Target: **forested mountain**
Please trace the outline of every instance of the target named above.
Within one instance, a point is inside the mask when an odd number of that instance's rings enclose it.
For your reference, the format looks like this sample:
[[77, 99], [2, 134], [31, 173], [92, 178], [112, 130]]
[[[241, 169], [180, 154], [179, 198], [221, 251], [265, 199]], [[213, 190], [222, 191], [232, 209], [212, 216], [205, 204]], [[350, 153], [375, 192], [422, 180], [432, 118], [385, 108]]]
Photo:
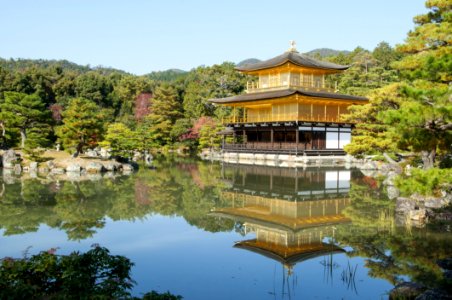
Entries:
[[115, 72], [125, 74], [127, 74], [127, 72], [117, 69], [102, 66], [98, 66], [92, 67], [88, 65], [85, 66], [74, 63], [67, 60], [55, 60], [33, 59], [6, 59], [0, 58], [0, 67], [9, 70], [21, 70], [23, 71], [31, 68], [50, 69], [58, 69], [78, 72], [81, 73], [85, 73], [94, 70], [96, 70], [104, 74], [109, 74]]
[[241, 61], [237, 64], [237, 67], [240, 67], [248, 64], [252, 64], [260, 62], [261, 60], [254, 58], [248, 58], [250, 59], [246, 59]]
[[317, 58], [323, 58], [327, 57], [336, 56], [340, 54], [347, 55], [348, 55], [352, 52], [351, 51], [343, 50], [336, 50], [328, 48], [318, 48], [305, 53], [306, 55]]
[[187, 75], [188, 72], [183, 70], [177, 69], [168, 69], [170, 70], [160, 71], [156, 71], [143, 75], [145, 76], [152, 80], [157, 81], [174, 81], [178, 79], [183, 78]]

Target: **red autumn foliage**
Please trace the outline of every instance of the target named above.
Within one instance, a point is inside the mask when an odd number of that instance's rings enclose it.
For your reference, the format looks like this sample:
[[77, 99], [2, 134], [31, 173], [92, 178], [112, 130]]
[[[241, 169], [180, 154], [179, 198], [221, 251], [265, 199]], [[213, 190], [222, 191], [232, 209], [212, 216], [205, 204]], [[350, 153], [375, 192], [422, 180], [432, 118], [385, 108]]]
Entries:
[[191, 178], [192, 176], [193, 181], [200, 189], [204, 190], [205, 186], [205, 185], [201, 177], [198, 166], [195, 164], [180, 164], [176, 166], [178, 167], [177, 168], [183, 171], [190, 173]]
[[204, 116], [198, 119], [194, 124], [192, 128], [185, 134], [180, 137], [180, 140], [193, 139], [195, 139], [199, 137], [200, 130], [205, 126], [210, 126], [212, 129], [215, 128], [216, 124], [214, 120], [210, 117]]
[[63, 106], [59, 104], [54, 104], [50, 105], [49, 109], [52, 113], [52, 118], [58, 123], [62, 121], [62, 118]]
[[150, 93], [145, 93], [143, 92], [138, 95], [135, 101], [135, 120], [140, 121], [146, 116], [150, 113], [150, 109], [152, 94]]

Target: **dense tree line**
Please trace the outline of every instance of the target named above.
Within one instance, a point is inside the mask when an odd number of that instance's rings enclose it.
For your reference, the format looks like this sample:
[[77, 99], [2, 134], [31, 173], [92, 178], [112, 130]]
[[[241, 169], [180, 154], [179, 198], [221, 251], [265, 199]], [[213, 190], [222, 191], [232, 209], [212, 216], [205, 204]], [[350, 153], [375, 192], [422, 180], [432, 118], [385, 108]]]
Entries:
[[8, 60], [0, 59], [0, 122], [3, 148], [16, 147], [24, 148], [50, 147], [59, 142], [68, 151], [79, 153], [88, 147], [96, 147], [99, 143], [109, 146], [125, 156], [131, 149], [147, 150], [151, 148], [164, 148], [177, 147], [196, 148], [201, 130], [197, 127], [207, 117], [209, 126], [218, 127], [219, 121], [214, 121], [228, 114], [227, 110], [215, 107], [207, 102], [209, 98], [233, 95], [243, 91], [246, 81], [245, 77], [234, 70], [234, 64], [230, 63], [208, 67], [201, 67], [185, 73], [175, 70], [164, 72], [155, 72], [142, 76], [137, 76], [113, 69], [81, 66], [65, 61], [25, 60]]
[[[23, 60], [1, 60], [0, 61], [0, 103], [3, 147], [49, 147], [58, 142], [71, 152], [81, 152], [87, 147], [94, 147], [99, 144], [110, 147], [119, 154], [126, 155], [135, 149], [183, 147], [187, 149], [194, 149], [218, 145], [219, 141], [214, 132], [221, 130], [221, 120], [231, 112], [228, 108], [215, 106], [207, 101], [211, 98], [220, 98], [242, 93], [249, 78], [235, 70], [235, 65], [229, 62], [208, 67], [202, 66], [185, 73], [178, 70], [170, 70], [166, 72], [155, 72], [142, 76], [137, 76], [113, 69], [81, 66], [65, 61]], [[372, 52], [359, 47], [352, 52], [345, 54], [341, 53], [325, 58], [334, 62], [353, 65], [343, 77], [331, 77], [330, 81], [337, 81], [340, 92], [365, 95], [374, 88], [397, 80], [398, 72], [390, 67], [390, 62], [400, 57], [388, 44], [383, 42]], [[18, 108], [33, 116], [22, 125], [13, 117], [19, 113]], [[42, 115], [32, 115], [39, 110]]]
[[405, 43], [398, 45], [394, 56], [382, 48], [378, 53], [386, 53], [385, 57], [392, 57], [396, 60], [389, 59], [385, 64], [398, 73], [398, 79], [391, 84], [391, 79], [379, 89], [372, 90], [370, 94], [370, 104], [358, 107], [353, 107], [347, 120], [357, 122], [356, 135], [352, 143], [346, 147], [347, 151], [355, 155], [383, 152], [396, 152], [401, 151], [417, 153], [421, 153], [424, 168], [430, 168], [434, 166], [438, 152], [444, 157], [451, 153], [452, 137], [452, 99], [450, 85], [452, 78], [452, 50], [450, 33], [452, 28], [450, 13], [452, 6], [448, 0], [429, 0], [425, 3], [430, 12], [414, 17], [416, 27], [409, 32]]
[[[217, 146], [219, 142], [214, 133], [221, 130], [221, 120], [230, 114], [230, 109], [210, 104], [207, 99], [224, 97], [243, 93], [248, 77], [236, 71], [233, 63], [226, 62], [220, 65], [202, 66], [187, 72], [172, 70], [137, 76], [110, 68], [81, 66], [65, 61], [23, 60], [0, 60], [0, 123], [3, 147], [35, 148], [39, 146], [46, 147], [59, 143], [69, 151], [79, 153], [87, 147], [108, 146], [114, 151], [126, 156], [134, 149], [142, 150], [179, 148], [192, 149]], [[384, 41], [371, 51], [358, 47], [350, 52], [328, 52], [333, 54], [319, 59], [352, 66], [343, 74], [329, 76], [328, 80], [341, 93], [366, 96], [371, 100], [369, 104], [351, 109], [351, 113], [345, 120], [357, 123], [354, 140], [346, 149], [350, 154], [359, 155], [398, 150], [422, 152], [426, 163], [431, 166], [438, 151], [443, 154], [451, 149], [451, 109], [449, 84], [451, 79], [450, 8], [448, 1], [429, 0], [425, 3], [431, 12], [414, 18], [417, 25], [408, 35], [406, 42], [395, 49]]]

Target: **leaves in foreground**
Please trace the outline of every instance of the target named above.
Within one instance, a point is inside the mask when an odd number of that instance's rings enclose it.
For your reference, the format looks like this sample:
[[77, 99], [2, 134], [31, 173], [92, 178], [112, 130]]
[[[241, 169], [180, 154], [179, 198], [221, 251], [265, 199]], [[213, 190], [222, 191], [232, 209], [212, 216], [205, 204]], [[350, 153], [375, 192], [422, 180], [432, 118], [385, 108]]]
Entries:
[[[111, 255], [108, 249], [97, 245], [85, 253], [74, 252], [68, 255], [55, 255], [55, 248], [32, 256], [19, 259], [7, 258], [0, 260], [0, 299], [141, 299], [131, 296], [130, 291], [135, 282], [131, 279], [130, 272], [133, 264], [127, 257], [116, 255]], [[144, 295], [142, 299], [153, 300], [153, 299], [164, 300], [182, 299], [182, 297], [173, 295], [168, 292], [163, 294], [152, 291]]]

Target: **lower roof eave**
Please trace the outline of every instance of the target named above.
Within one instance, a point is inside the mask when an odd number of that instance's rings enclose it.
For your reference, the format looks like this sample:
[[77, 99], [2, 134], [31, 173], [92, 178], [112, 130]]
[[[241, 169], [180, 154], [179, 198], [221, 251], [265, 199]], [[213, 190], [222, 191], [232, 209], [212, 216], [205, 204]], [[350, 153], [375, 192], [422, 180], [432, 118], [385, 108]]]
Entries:
[[364, 97], [341, 94], [336, 93], [324, 92], [316, 92], [308, 91], [300, 89], [285, 89], [281, 90], [254, 93], [243, 94], [224, 98], [208, 99], [209, 102], [222, 105], [235, 104], [241, 103], [275, 99], [282, 98], [297, 94], [304, 96], [316, 98], [351, 101], [362, 102], [363, 104], [368, 102], [368, 98]]

